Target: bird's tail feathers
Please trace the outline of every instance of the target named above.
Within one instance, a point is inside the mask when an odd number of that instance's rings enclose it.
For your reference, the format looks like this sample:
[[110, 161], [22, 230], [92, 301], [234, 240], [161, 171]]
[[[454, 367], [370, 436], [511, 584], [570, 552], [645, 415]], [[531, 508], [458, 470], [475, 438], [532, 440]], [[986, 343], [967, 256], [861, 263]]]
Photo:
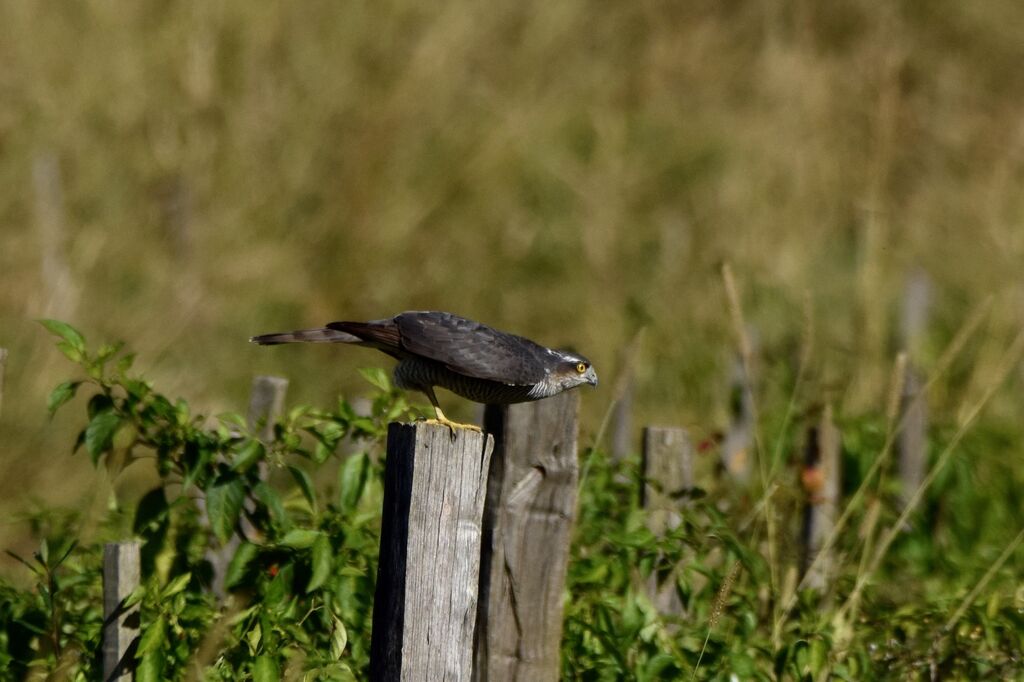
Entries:
[[260, 345], [272, 345], [290, 343], [357, 343], [361, 341], [358, 337], [343, 331], [326, 328], [299, 330], [289, 332], [268, 334], [251, 337], [250, 342]]

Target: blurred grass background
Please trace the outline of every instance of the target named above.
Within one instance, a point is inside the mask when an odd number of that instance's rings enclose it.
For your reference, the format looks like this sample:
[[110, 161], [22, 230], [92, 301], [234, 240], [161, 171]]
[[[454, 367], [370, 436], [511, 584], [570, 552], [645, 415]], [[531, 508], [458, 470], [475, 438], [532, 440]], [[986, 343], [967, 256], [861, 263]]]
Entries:
[[[801, 338], [814, 335], [811, 370], [800, 404], [833, 400], [840, 415], [882, 410], [899, 334], [899, 306], [907, 273], [924, 269], [935, 283], [932, 324], [917, 359], [927, 369], [969, 312], [994, 294], [993, 314], [931, 401], [936, 422], [949, 421], [990, 382], [999, 355], [1024, 319], [1024, 41], [1024, 6], [1012, 0], [873, 3], [868, 0], [773, 2], [442, 2], [263, 3], [156, 0], [120, 4], [96, 1], [48, 3], [0, 2], [0, 340], [10, 352], [0, 430], [0, 541], [19, 531], [11, 512], [39, 503], [74, 505], [98, 484], [86, 457], [69, 457], [74, 416], [46, 419], [45, 395], [73, 371], [33, 319], [53, 316], [76, 324], [93, 343], [122, 339], [141, 356], [138, 365], [166, 394], [185, 396], [198, 411], [243, 411], [252, 374], [277, 373], [291, 378], [290, 403], [332, 404], [337, 393], [365, 390], [355, 367], [388, 362], [366, 351], [333, 348], [259, 349], [245, 343], [251, 334], [320, 325], [330, 320], [379, 318], [407, 309], [448, 309], [554, 345], [571, 345], [591, 356], [604, 382], [585, 396], [585, 432], [594, 433], [609, 403], [623, 351], [640, 325], [646, 328], [637, 358], [636, 424], [675, 422], [704, 435], [724, 426], [735, 347], [719, 270], [728, 261], [739, 279], [747, 319], [757, 327], [763, 355], [763, 404], [781, 410], [789, 396]], [[973, 462], [981, 482], [1021, 460], [1022, 377], [1018, 370], [985, 419], [1014, 435]], [[471, 416], [471, 406], [446, 394], [441, 401], [457, 416]]]

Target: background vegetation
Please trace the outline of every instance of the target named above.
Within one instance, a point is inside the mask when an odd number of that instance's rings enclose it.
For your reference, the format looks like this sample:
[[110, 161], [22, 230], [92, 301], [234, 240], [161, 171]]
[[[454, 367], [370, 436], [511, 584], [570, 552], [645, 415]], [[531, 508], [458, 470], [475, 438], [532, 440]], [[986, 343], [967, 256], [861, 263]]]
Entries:
[[[366, 392], [355, 367], [379, 362], [371, 355], [328, 348], [256, 349], [244, 343], [251, 334], [423, 308], [450, 309], [553, 344], [571, 344], [592, 357], [604, 382], [585, 397], [584, 442], [596, 442], [628, 344], [638, 329], [636, 422], [687, 425], [700, 439], [724, 427], [729, 409], [728, 371], [738, 346], [718, 266], [729, 261], [738, 280], [744, 313], [760, 337], [758, 401], [763, 442], [779, 456], [782, 490], [798, 491], [792, 469], [804, 416], [829, 401], [841, 419], [850, 493], [883, 446], [889, 372], [900, 346], [899, 305], [907, 273], [923, 268], [934, 281], [931, 325], [913, 356], [928, 374], [969, 315], [987, 309], [980, 327], [929, 391], [934, 455], [939, 455], [986, 392], [999, 388], [956, 448], [907, 536], [897, 542], [872, 593], [883, 600], [865, 616], [872, 627], [907, 605], [948, 615], [1024, 526], [1020, 496], [1024, 375], [1016, 358], [1002, 359], [1024, 320], [1024, 80], [1023, 8], [1017, 2], [775, 3], [448, 2], [429, 7], [407, 2], [270, 4], [148, 1], [126, 4], [0, 2], [0, 344], [10, 351], [0, 426], [0, 545], [29, 557], [49, 527], [35, 511], [60, 507], [79, 510], [73, 534], [84, 547], [112, 532], [105, 520], [113, 498], [128, 509], [160, 480], [152, 466], [137, 463], [112, 476], [67, 453], [82, 420], [71, 410], [46, 419], [46, 397], [69, 369], [33, 318], [65, 318], [97, 340], [125, 339], [139, 355], [139, 369], [169, 397], [185, 396], [197, 413], [240, 411], [253, 373], [279, 373], [292, 379], [292, 404], [334, 406], [338, 395]], [[1023, 605], [1012, 593], [1024, 559], [1017, 551], [985, 589], [993, 619]], [[758, 593], [756, 560], [749, 559], [736, 599]], [[9, 560], [0, 573], [28, 586], [26, 568]], [[895, 520], [892, 489], [876, 490], [888, 522]], [[765, 628], [763, 604], [739, 609]], [[457, 415], [471, 417], [471, 407], [446, 396]], [[759, 557], [757, 534], [740, 543]], [[718, 585], [732, 564], [715, 566]]]

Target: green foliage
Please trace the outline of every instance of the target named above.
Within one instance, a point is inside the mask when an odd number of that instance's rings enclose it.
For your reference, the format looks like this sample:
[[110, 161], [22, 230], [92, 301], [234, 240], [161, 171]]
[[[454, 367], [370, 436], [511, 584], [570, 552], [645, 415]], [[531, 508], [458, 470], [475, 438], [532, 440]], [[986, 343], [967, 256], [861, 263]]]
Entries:
[[[297, 667], [318, 679], [351, 679], [367, 665], [369, 630], [379, 528], [380, 501], [379, 456], [387, 421], [410, 416], [405, 399], [381, 379], [370, 417], [359, 415], [343, 400], [334, 413], [296, 408], [279, 420], [271, 440], [262, 443], [236, 414], [212, 419], [194, 414], [184, 400], [173, 401], [130, 372], [132, 358], [113, 345], [92, 354], [81, 334], [65, 323], [46, 321], [42, 324], [59, 338], [59, 348], [83, 369], [86, 378], [58, 385], [48, 404], [51, 413], [87, 389], [86, 423], [77, 440], [95, 464], [121, 468], [139, 459], [153, 461], [162, 483], [141, 497], [135, 508], [133, 530], [141, 539], [145, 583], [135, 599], [140, 603], [143, 633], [137, 653], [140, 679], [179, 679], [196, 656], [210, 650], [207, 676], [218, 679], [278, 679], [283, 670]], [[97, 546], [76, 549], [68, 533], [59, 553], [48, 552], [45, 539], [35, 561], [25, 561], [40, 583], [29, 593], [3, 585], [2, 616], [6, 633], [0, 653], [6, 669], [25, 670], [33, 666], [56, 671], [71, 650], [99, 652]], [[338, 469], [338, 490], [332, 497], [320, 494], [311, 473], [334, 458], [343, 440], [363, 450], [350, 455]], [[230, 594], [227, 610], [212, 595], [210, 555], [234, 549], [223, 580]], [[92, 609], [70, 612], [69, 600], [78, 599], [83, 585], [93, 590]], [[68, 557], [93, 557], [88, 575], [80, 571], [66, 579]], [[260, 468], [285, 471], [292, 486], [271, 484], [260, 478]], [[77, 675], [96, 677], [98, 660], [73, 665]]]
[[[795, 577], [797, 559], [784, 539], [769, 552], [762, 501], [755, 503], [727, 485], [679, 491], [679, 524], [660, 534], [651, 531], [638, 494], [644, 483], [637, 460], [610, 461], [599, 448], [586, 451], [568, 578], [561, 676], [575, 680], [913, 678], [925, 674], [951, 679], [1006, 678], [1019, 673], [1024, 642], [1023, 592], [1009, 593], [994, 583], [975, 604], [961, 601], [993, 558], [977, 558], [1022, 522], [1009, 501], [1017, 492], [1009, 482], [980, 491], [958, 463], [938, 480], [915, 524], [894, 544], [857, 609], [840, 610], [859, 574], [865, 534], [872, 534], [869, 509], [851, 508], [850, 529], [839, 538], [840, 567], [831, 593], [800, 592], [789, 613], [779, 613], [786, 590], [770, 564], [775, 561]], [[129, 599], [140, 606], [142, 636], [136, 654], [139, 680], [181, 679], [199, 669], [207, 680], [275, 680], [300, 675], [309, 680], [356, 680], [366, 676], [381, 510], [382, 444], [388, 420], [409, 417], [409, 408], [381, 372], [364, 372], [378, 391], [369, 417], [360, 416], [342, 399], [332, 413], [296, 407], [273, 425], [273, 438], [261, 442], [237, 415], [206, 418], [130, 373], [131, 356], [110, 345], [93, 354], [81, 334], [63, 323], [44, 323], [86, 376], [57, 386], [48, 404], [51, 412], [86, 392], [84, 424], [77, 440], [95, 464], [118, 469], [139, 460], [155, 468], [161, 482], [134, 503], [130, 531], [142, 540], [143, 584]], [[81, 681], [100, 678], [101, 577], [99, 544], [86, 542], [74, 516], [45, 512], [29, 517], [40, 543], [31, 559], [13, 555], [29, 573], [27, 588], [0, 582], [0, 667], [16, 679], [41, 673]], [[843, 423], [846, 486], [861, 486], [884, 436], [877, 417]], [[777, 534], [794, 538], [802, 504], [784, 479], [773, 503]], [[866, 484], [874, 493], [871, 504], [883, 525], [896, 519], [895, 501], [886, 478]], [[655, 580], [679, 601], [681, 615], [663, 616], [648, 595]], [[229, 551], [223, 578], [226, 600], [214, 596], [212, 556]], [[962, 442], [966, 454], [1004, 442], [1006, 436], [993, 431]], [[993, 519], [965, 523], [959, 509], [991, 508]], [[104, 525], [104, 533], [122, 539], [124, 523], [114, 511]], [[327, 467], [336, 467], [333, 489], [317, 485]], [[798, 451], [799, 443], [783, 442], [779, 452]], [[908, 588], [904, 575], [918, 575], [920, 585]], [[342, 443], [354, 451], [338, 461]]]

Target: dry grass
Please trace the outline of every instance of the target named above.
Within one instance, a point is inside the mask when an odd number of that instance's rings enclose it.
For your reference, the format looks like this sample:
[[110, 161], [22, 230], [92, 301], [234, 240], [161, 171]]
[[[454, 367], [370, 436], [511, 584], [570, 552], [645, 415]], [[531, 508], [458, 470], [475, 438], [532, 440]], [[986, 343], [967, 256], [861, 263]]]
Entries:
[[[786, 406], [802, 328], [804, 296], [810, 293], [816, 351], [802, 392], [835, 401], [840, 411], [884, 410], [886, 376], [897, 345], [894, 321], [905, 271], [925, 267], [937, 283], [934, 334], [919, 360], [927, 365], [978, 301], [992, 292], [998, 301], [987, 330], [992, 345], [973, 350], [936, 394], [935, 413], [952, 417], [962, 391], [982, 395], [996, 372], [999, 353], [1024, 319], [1024, 191], [1024, 85], [1017, 76], [1024, 53], [1017, 32], [1024, 16], [1020, 3], [907, 3], [886, 8], [861, 0], [830, 5], [723, 3], [447, 2], [429, 9], [413, 2], [265, 4], [225, 2], [0, 3], [0, 345], [10, 350], [0, 437], [0, 498], [6, 508], [24, 509], [32, 497], [75, 504], [96, 480], [84, 460], [68, 458], [69, 420], [45, 421], [44, 395], [69, 370], [32, 319], [60, 314], [96, 340], [125, 339], [137, 350], [148, 377], [207, 411], [241, 410], [252, 373], [279, 372], [293, 378], [292, 400], [326, 403], [340, 390], [362, 390], [354, 366], [379, 362], [376, 357], [321, 348], [277, 351], [247, 347], [249, 334], [343, 318], [379, 317], [409, 308], [448, 308], [540, 339], [584, 349], [607, 378], [639, 323], [648, 326], [638, 368], [637, 424], [667, 420], [710, 433], [726, 419], [724, 371], [734, 345], [718, 265], [731, 262], [768, 359], [760, 404]], [[1020, 376], [992, 406], [993, 419], [1020, 413]], [[611, 397], [605, 392], [585, 397], [592, 431]], [[55, 158], [59, 188], [39, 179], [47, 160]]]

